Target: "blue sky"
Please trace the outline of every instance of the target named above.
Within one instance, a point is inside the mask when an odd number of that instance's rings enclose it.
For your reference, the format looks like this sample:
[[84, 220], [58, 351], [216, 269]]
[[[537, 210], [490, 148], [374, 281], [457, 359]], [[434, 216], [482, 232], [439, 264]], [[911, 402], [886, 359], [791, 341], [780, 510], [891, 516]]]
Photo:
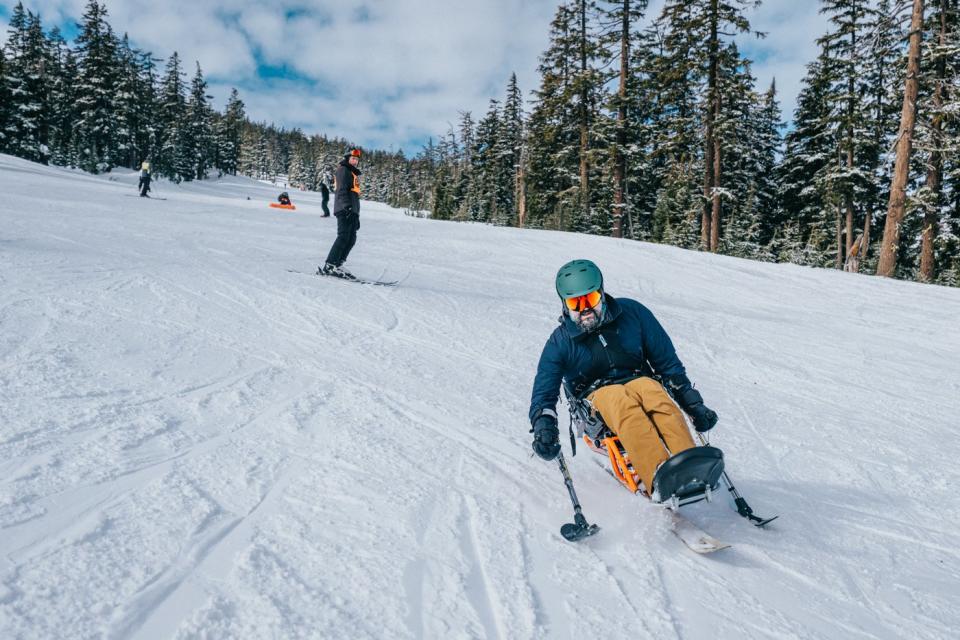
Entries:
[[[137, 45], [164, 59], [177, 49], [191, 74], [195, 59], [200, 62], [219, 108], [234, 85], [239, 89], [251, 118], [345, 138], [367, 146], [416, 152], [429, 136], [442, 135], [464, 109], [482, 115], [490, 97], [501, 97], [511, 72], [515, 71], [525, 95], [536, 89], [538, 57], [546, 45], [549, 24], [558, 2], [549, 0], [106, 0], [111, 25], [120, 33], [127, 32]], [[759, 88], [767, 86], [775, 75], [786, 120], [792, 113], [806, 63], [816, 56], [815, 40], [827, 27], [816, 0], [767, 0], [749, 15], [754, 28], [770, 34], [763, 40], [741, 37], [741, 49], [754, 59]], [[70, 23], [80, 18], [87, 0], [27, 0], [24, 7], [41, 14], [45, 26]], [[0, 16], [6, 21], [15, 1], [0, 0]], [[651, 0], [648, 16], [656, 16], [662, 0]]]

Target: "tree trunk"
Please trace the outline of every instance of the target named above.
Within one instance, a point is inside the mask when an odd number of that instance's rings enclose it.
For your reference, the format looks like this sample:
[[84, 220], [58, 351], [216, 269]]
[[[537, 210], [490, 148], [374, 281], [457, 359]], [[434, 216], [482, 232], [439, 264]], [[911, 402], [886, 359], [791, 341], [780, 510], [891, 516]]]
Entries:
[[704, 179], [703, 206], [701, 226], [701, 249], [706, 250], [711, 249], [714, 189], [716, 185], [715, 166], [715, 124], [716, 106], [718, 99], [717, 92], [719, 53], [718, 26], [718, 0], [710, 0], [710, 34], [708, 44], [708, 105], [705, 116]]
[[845, 255], [843, 237], [844, 224], [843, 209], [839, 206], [837, 206], [836, 238], [837, 248], [837, 253], [835, 259], [835, 268], [842, 269]]
[[931, 125], [931, 139], [933, 148], [930, 156], [925, 184], [930, 200], [924, 214], [921, 247], [919, 280], [930, 283], [934, 278], [934, 248], [939, 222], [939, 210], [942, 186], [942, 168], [943, 162], [941, 150], [943, 142], [942, 137], [943, 121], [942, 110], [944, 99], [946, 68], [946, 57], [942, 50], [946, 46], [947, 26], [947, 0], [940, 0], [939, 16], [940, 20], [939, 45], [941, 49], [936, 64], [936, 84], [933, 97], [934, 114]]
[[589, 138], [589, 128], [587, 104], [588, 98], [586, 44], [587, 35], [586, 28], [586, 0], [580, 0], [579, 4], [580, 20], [580, 101], [579, 115], [580, 123], [580, 188], [579, 192], [580, 198], [580, 204], [584, 220], [589, 220], [589, 165], [588, 160]]
[[866, 260], [869, 250], [870, 244], [871, 222], [872, 214], [869, 210], [865, 216], [862, 240], [859, 257], [861, 261]]
[[621, 59], [618, 98], [617, 127], [615, 148], [613, 153], [614, 167], [614, 195], [612, 236], [620, 239], [623, 235], [623, 218], [625, 210], [625, 194], [626, 164], [625, 149], [626, 145], [627, 87], [627, 81], [629, 69], [630, 0], [623, 0], [622, 7], [621, 38]]
[[913, 0], [905, 90], [893, 178], [877, 273], [877, 275], [892, 277], [896, 272], [899, 247], [901, 223], [905, 215], [906, 195], [913, 135], [915, 125], [921, 51], [920, 48], [923, 24], [924, 4], [923, 0]]
[[[847, 132], [847, 153], [846, 161], [849, 176], [853, 173], [855, 161], [855, 150], [854, 121], [856, 101], [856, 89], [854, 73], [850, 72], [848, 76]], [[845, 223], [845, 243], [840, 246], [844, 256], [849, 253], [853, 242], [854, 210], [854, 198], [852, 185], [848, 185], [845, 201], [846, 218]], [[856, 44], [856, 29], [851, 29], [850, 35], [851, 57], [851, 67], [855, 66], [857, 53]]]
[[519, 163], [516, 174], [516, 185], [515, 202], [517, 203], [518, 219], [518, 225], [521, 229], [525, 226], [526, 216], [526, 199], [525, 172], [527, 157], [526, 145], [524, 142], [521, 147]]
[[[714, 152], [713, 156], [714, 166], [713, 172], [715, 188], [712, 195], [712, 203], [710, 233], [710, 251], [716, 253], [719, 245], [720, 218], [721, 210], [721, 200], [719, 190], [721, 175], [721, 147], [719, 138], [714, 134]], [[718, 99], [716, 117], [718, 117], [720, 108]]]

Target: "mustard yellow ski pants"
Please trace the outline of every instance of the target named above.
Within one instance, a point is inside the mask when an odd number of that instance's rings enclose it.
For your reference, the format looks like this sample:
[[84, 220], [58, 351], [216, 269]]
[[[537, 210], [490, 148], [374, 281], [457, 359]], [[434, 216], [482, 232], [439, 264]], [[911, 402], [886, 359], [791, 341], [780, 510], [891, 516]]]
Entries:
[[682, 413], [659, 382], [650, 378], [641, 377], [622, 384], [614, 384], [601, 387], [588, 396], [588, 400], [607, 425], [619, 438], [648, 493], [652, 492], [652, 483], [658, 465], [671, 456], [695, 445]]

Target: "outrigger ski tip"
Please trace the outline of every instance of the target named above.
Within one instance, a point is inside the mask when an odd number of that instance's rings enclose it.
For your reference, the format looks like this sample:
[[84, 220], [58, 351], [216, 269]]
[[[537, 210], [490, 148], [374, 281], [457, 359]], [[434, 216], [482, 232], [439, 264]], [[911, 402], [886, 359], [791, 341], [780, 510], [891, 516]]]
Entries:
[[[737, 495], [734, 502], [737, 509], [737, 513], [748, 520], [757, 527], [761, 528], [777, 519], [779, 515], [768, 518], [763, 518], [754, 514], [752, 509], [742, 497]], [[731, 485], [730, 491], [734, 493], [735, 489]]]
[[600, 531], [600, 527], [596, 524], [588, 524], [585, 518], [580, 512], [575, 515], [575, 522], [564, 524], [561, 528], [561, 535], [567, 540], [573, 542], [593, 535]]

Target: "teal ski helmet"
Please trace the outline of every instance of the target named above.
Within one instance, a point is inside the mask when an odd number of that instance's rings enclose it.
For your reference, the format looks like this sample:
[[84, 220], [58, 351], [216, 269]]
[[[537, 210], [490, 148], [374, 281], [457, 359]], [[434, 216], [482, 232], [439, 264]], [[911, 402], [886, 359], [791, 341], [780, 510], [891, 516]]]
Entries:
[[584, 295], [603, 288], [603, 277], [601, 271], [592, 261], [584, 259], [577, 259], [567, 263], [560, 268], [556, 276], [555, 285], [558, 296], [563, 299]]

